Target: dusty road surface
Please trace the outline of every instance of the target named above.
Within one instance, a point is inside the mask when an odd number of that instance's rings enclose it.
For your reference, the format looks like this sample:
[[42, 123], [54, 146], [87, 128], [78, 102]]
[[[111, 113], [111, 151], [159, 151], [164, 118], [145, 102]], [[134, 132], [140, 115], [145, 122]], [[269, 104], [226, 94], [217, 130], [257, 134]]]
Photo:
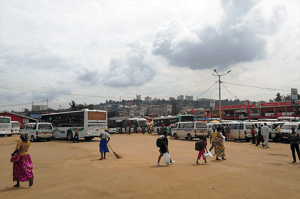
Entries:
[[158, 149], [155, 144], [158, 135], [133, 134], [135, 135], [112, 135], [110, 143], [117, 154], [121, 155], [123, 159], [116, 159], [113, 153], [109, 153], [106, 160], [99, 161], [99, 138], [89, 142], [83, 140], [79, 143], [74, 143], [64, 140], [53, 140], [49, 142], [33, 142], [29, 151], [33, 162], [34, 168], [33, 172], [35, 177], [33, 186], [28, 189], [28, 182], [21, 182], [21, 188], [11, 188], [16, 183], [12, 181], [12, 165], [9, 161], [10, 155], [14, 149], [19, 136], [5, 137], [0, 138], [0, 199], [17, 198], [127, 198], [147, 198], [151, 199], [164, 198], [262, 198], [300, 198], [300, 164], [291, 164], [292, 158], [289, 144], [277, 143], [270, 143], [270, 148], [255, 147], [250, 143], [242, 143], [226, 142], [226, 161], [217, 161], [212, 158], [208, 159], [209, 163], [205, 164], [200, 160], [201, 164], [196, 165], [197, 151], [194, 150], [195, 141], [169, 139], [169, 148], [172, 159], [176, 160], [174, 165], [158, 167], [156, 164], [158, 155]]

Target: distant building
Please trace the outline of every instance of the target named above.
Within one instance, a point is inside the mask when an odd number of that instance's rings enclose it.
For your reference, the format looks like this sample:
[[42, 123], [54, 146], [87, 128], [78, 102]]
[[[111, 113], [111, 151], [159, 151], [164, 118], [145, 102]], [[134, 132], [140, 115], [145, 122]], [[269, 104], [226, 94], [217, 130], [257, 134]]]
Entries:
[[151, 102], [151, 97], [147, 96], [146, 98], [145, 96], [145, 102]]
[[2, 116], [11, 117], [11, 121], [17, 121], [21, 123], [21, 126], [25, 124], [26, 123], [33, 122], [37, 122], [37, 119], [23, 115], [15, 113], [16, 112], [12, 112], [2, 111], [1, 113], [0, 111], [0, 116]]
[[141, 95], [136, 95], [136, 99], [139, 100], [141, 100]]
[[175, 100], [175, 98], [173, 97], [169, 97], [169, 101]]
[[193, 101], [193, 96], [190, 96], [186, 95], [185, 98], [186, 101]]
[[46, 105], [32, 105], [32, 111], [38, 111], [47, 110], [48, 108], [48, 106]]
[[184, 99], [184, 95], [181, 95], [177, 97], [179, 99], [177, 100], [183, 101]]

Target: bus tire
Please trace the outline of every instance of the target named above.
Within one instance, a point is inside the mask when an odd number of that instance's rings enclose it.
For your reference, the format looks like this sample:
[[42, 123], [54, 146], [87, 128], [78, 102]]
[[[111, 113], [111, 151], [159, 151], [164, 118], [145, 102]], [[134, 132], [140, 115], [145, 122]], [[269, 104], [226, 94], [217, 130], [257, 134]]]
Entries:
[[47, 138], [46, 141], [50, 141], [50, 138]]
[[93, 138], [94, 137], [84, 137], [85, 141], [91, 141]]
[[4, 137], [5, 135], [0, 134], [0, 137]]
[[73, 140], [73, 135], [72, 131], [69, 130], [67, 133], [67, 139], [71, 141]]
[[191, 141], [194, 139], [192, 137], [191, 134], [188, 134], [187, 137], [188, 140]]
[[173, 136], [174, 139], [178, 139], [178, 137], [176, 133], [174, 133]]
[[13, 134], [10, 134], [6, 136], [10, 137], [13, 136], [11, 135]]

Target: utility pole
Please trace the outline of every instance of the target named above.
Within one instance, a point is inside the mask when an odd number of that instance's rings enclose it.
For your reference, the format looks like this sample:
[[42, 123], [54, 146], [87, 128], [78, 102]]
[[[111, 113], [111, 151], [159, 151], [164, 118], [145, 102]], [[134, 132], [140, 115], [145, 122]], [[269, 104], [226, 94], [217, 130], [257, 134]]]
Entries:
[[47, 99], [47, 114], [48, 112], [48, 97]]
[[219, 122], [221, 123], [222, 116], [221, 111], [221, 85], [220, 87], [221, 83], [221, 76], [227, 75], [227, 74], [231, 72], [231, 71], [230, 69], [227, 73], [223, 74], [220, 74], [222, 75], [218, 74], [218, 73], [216, 69], [214, 69], [214, 72], [217, 74], [213, 74], [211, 75], [218, 76], [219, 78], [219, 82], [218, 80], [219, 86]]

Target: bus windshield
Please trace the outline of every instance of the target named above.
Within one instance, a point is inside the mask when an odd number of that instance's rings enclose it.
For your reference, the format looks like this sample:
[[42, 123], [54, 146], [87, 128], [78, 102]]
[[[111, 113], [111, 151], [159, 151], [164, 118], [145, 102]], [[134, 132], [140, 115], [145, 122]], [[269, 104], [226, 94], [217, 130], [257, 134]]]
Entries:
[[191, 121], [195, 121], [195, 117], [193, 116], [180, 116], [181, 118], [181, 122]]

